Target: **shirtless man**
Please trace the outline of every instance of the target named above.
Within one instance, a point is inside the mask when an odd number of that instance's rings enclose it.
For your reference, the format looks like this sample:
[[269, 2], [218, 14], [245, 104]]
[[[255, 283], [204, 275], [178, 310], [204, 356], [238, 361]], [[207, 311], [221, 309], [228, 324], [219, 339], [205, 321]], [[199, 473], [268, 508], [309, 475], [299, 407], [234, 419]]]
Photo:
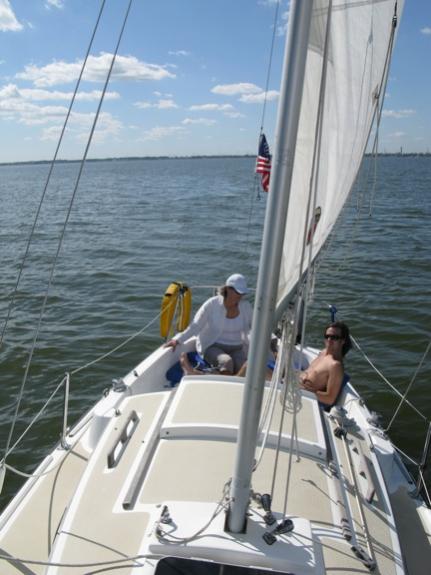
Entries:
[[344, 373], [343, 358], [352, 346], [349, 334], [349, 328], [342, 322], [334, 322], [327, 327], [324, 334], [325, 342], [325, 348], [311, 364], [307, 370], [301, 373], [300, 378], [302, 388], [315, 393], [319, 401], [327, 405], [331, 405], [335, 403], [343, 381]]

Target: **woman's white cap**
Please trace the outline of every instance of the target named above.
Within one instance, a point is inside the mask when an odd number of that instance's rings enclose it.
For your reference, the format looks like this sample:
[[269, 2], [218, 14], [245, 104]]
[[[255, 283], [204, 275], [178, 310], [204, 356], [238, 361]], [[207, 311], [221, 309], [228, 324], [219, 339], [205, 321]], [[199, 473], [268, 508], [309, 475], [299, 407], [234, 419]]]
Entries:
[[225, 284], [227, 287], [231, 287], [238, 293], [242, 295], [246, 294], [250, 290], [248, 290], [246, 281], [245, 277], [241, 274], [233, 274], [228, 277]]

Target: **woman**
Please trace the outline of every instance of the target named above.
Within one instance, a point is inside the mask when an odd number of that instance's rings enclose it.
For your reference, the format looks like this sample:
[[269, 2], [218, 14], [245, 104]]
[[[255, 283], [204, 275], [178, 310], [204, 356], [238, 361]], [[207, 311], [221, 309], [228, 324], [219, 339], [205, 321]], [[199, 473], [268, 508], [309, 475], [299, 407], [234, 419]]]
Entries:
[[[220, 290], [220, 294], [209, 299], [200, 307], [189, 327], [183, 332], [167, 342], [166, 346], [175, 348], [194, 335], [197, 335], [196, 348], [208, 363], [214, 366], [221, 375], [236, 375], [246, 361], [248, 344], [252, 317], [252, 308], [249, 302], [241, 299], [248, 291], [245, 277], [240, 274], [233, 274], [227, 278], [225, 285]], [[196, 374], [188, 361], [186, 354], [182, 354], [180, 361], [185, 374]]]

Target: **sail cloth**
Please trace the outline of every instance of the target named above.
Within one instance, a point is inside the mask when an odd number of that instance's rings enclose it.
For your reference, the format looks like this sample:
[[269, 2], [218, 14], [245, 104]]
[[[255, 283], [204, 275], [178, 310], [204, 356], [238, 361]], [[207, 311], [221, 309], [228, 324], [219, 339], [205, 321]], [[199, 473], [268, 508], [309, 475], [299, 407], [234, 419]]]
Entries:
[[[307, 56], [305, 78], [293, 172], [277, 300], [278, 311], [286, 306], [301, 275], [320, 250], [332, 229], [353, 185], [363, 157], [379, 98], [393, 27], [393, 19], [396, 3], [398, 17], [402, 9], [403, 2], [391, 0], [333, 0], [331, 9], [329, 0], [315, 0]], [[305, 266], [301, 267], [302, 246], [305, 246]], [[310, 201], [310, 189], [314, 190]]]

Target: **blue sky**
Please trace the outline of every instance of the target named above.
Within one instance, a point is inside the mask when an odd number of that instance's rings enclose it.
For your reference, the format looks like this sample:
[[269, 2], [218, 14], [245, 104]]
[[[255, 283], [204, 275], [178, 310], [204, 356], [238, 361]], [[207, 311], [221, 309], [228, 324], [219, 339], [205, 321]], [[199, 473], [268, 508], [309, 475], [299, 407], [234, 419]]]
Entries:
[[[219, 154], [255, 154], [261, 121], [275, 10], [275, 0], [134, 0], [111, 83], [108, 88], [89, 157]], [[75, 84], [101, 4], [100, 0], [0, 0], [0, 162], [51, 159]], [[429, 61], [431, 56], [431, 2], [427, 0], [407, 0], [392, 64], [380, 141], [380, 151], [431, 151], [431, 78]], [[128, 0], [106, 0], [106, 7], [93, 46], [87, 75], [83, 80], [74, 115], [58, 157], [74, 159], [82, 156], [100, 92]], [[273, 138], [288, 1], [281, 0], [264, 124], [270, 145]]]

